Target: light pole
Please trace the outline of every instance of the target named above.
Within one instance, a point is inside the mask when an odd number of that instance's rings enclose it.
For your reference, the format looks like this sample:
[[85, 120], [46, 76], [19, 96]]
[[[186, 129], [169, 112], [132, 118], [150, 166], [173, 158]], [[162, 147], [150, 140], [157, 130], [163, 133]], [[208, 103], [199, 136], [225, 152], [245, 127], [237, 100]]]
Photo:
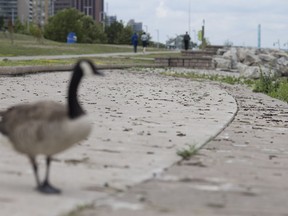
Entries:
[[49, 11], [49, 4], [48, 0], [45, 0], [45, 6], [44, 4], [45, 10], [44, 8], [45, 18], [44, 23], [47, 24], [48, 22], [49, 13], [48, 15]]
[[202, 33], [202, 45], [205, 46], [204, 44], [205, 36], [205, 19], [203, 19]]
[[188, 9], [188, 25], [189, 35], [191, 35], [191, 0], [187, 0], [189, 1], [188, 4], [189, 2]]
[[157, 35], [157, 47], [159, 50], [159, 29], [156, 29]]
[[262, 48], [261, 47], [261, 24], [259, 24], [258, 27], [258, 49]]
[[100, 11], [99, 16], [99, 22], [102, 22], [103, 26], [103, 33], [105, 30], [105, 12], [104, 11]]
[[55, 14], [55, 1], [57, 0], [52, 0], [51, 11], [51, 15], [54, 16]]

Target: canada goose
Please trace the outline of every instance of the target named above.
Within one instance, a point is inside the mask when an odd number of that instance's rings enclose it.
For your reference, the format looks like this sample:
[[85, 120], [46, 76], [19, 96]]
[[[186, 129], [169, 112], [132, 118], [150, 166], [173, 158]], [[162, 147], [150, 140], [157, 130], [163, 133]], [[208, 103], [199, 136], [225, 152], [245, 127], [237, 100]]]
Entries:
[[[31, 104], [20, 104], [9, 108], [5, 111], [0, 112], [0, 116], [2, 117], [0, 124], [0, 135], [2, 135], [8, 139], [16, 151], [27, 155], [32, 165], [37, 185], [37, 190], [43, 193], [50, 194], [56, 194], [61, 192], [60, 190], [52, 186], [49, 181], [49, 175], [50, 163], [53, 155], [62, 151], [70, 147], [74, 144], [86, 138], [89, 134], [92, 128], [87, 116], [78, 101], [77, 94], [77, 90], [81, 80], [84, 76], [92, 74], [101, 75], [91, 61], [87, 60], [79, 60], [74, 68], [68, 91], [68, 100], [66, 105], [51, 101], [42, 101]], [[46, 173], [44, 181], [40, 182], [38, 171], [38, 167], [36, 159], [36, 155], [44, 155], [46, 158]]]

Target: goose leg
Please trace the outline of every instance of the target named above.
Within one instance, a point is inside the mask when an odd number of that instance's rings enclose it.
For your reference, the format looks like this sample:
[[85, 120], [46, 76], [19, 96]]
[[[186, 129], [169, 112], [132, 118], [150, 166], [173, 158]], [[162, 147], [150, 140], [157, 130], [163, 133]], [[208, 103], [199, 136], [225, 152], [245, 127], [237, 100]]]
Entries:
[[57, 194], [61, 193], [61, 190], [58, 189], [52, 186], [49, 181], [49, 173], [50, 169], [51, 157], [49, 156], [47, 156], [46, 161], [46, 175], [44, 180], [42, 184], [38, 186], [38, 191], [43, 192], [41, 193], [52, 194]]
[[38, 166], [36, 160], [36, 158], [32, 156], [29, 156], [29, 159], [31, 163], [33, 170], [37, 185], [37, 189], [38, 187], [39, 189], [40, 183], [38, 172]]

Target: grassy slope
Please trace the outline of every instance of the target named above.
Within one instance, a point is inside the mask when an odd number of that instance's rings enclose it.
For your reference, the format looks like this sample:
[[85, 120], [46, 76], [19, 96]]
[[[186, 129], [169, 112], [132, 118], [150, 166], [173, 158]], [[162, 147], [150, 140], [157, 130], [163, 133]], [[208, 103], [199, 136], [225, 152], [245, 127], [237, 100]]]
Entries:
[[111, 45], [91, 44], [74, 44], [60, 43], [47, 40], [44, 39], [42, 42], [37, 41], [36, 39], [30, 36], [24, 35], [14, 34], [14, 40], [13, 45], [9, 34], [6, 33], [6, 37], [3, 32], [0, 32], [0, 56], [25, 56], [48, 55], [54, 55], [85, 54], [100, 53], [123, 52], [131, 52], [132, 48], [129, 46], [115, 46]]
[[[0, 32], [0, 57], [20, 56], [59, 55], [69, 55], [86, 54], [107, 53], [111, 53], [132, 52], [132, 46], [126, 45], [118, 45], [96, 44], [72, 44], [62, 43], [46, 40], [45, 39], [41, 42], [30, 36], [18, 34], [14, 34], [13, 39], [13, 43], [8, 33], [4, 34], [3, 32]], [[152, 59], [158, 56], [162, 56], [163, 54], [153, 54], [149, 55], [145, 55], [137, 56], [143, 59], [142, 60], [133, 58], [136, 56], [119, 57], [99, 58], [99, 57], [94, 59], [97, 64], [107, 65], [108, 64], [129, 64], [146, 63], [150, 64], [154, 62]], [[39, 65], [53, 65], [70, 64], [75, 62], [75, 59], [60, 59], [58, 60], [37, 60], [15, 61], [0, 61], [0, 66], [16, 66]], [[159, 51], [159, 49], [149, 47], [149, 51]], [[175, 53], [170, 55], [180, 55]], [[141, 49], [139, 46], [139, 52]], [[164, 54], [166, 56], [168, 54]]]

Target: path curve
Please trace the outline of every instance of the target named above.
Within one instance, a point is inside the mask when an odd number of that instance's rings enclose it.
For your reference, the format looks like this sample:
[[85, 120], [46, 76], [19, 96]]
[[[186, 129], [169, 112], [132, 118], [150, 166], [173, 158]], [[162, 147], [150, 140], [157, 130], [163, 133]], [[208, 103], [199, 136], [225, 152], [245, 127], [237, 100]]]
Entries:
[[[181, 159], [176, 154], [177, 150], [193, 145], [200, 147], [224, 129], [233, 118], [237, 110], [237, 105], [233, 97], [217, 86], [204, 82], [198, 82], [185, 79], [162, 76], [158, 74], [107, 70], [104, 77], [83, 81], [79, 94], [84, 105], [94, 122], [94, 129], [90, 138], [66, 152], [57, 156], [52, 165], [51, 176], [52, 182], [64, 190], [62, 196], [44, 196], [37, 193], [33, 190], [34, 184], [33, 174], [26, 158], [0, 145], [0, 215], [21, 216], [31, 215], [48, 216], [55, 216], [81, 205], [106, 197], [110, 194], [127, 188], [151, 178]], [[0, 77], [1, 103], [1, 109], [20, 102], [25, 102], [43, 99], [51, 99], [62, 102], [66, 95], [67, 81], [69, 77], [69, 72], [60, 72], [16, 77]], [[41, 160], [41, 169], [45, 161]]]

